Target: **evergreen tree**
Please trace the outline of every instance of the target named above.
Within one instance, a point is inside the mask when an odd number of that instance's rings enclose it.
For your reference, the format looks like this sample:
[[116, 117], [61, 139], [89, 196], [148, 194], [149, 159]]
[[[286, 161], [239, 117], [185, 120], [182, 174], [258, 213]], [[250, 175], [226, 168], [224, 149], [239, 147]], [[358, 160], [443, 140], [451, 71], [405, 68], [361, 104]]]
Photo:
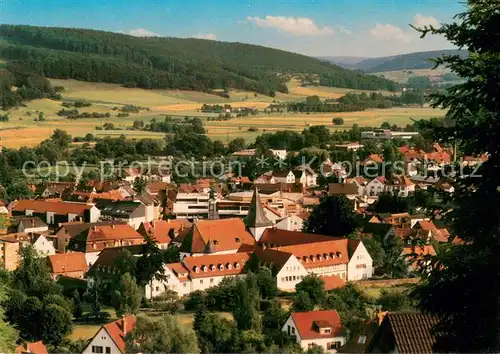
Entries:
[[435, 350], [442, 352], [500, 352], [500, 256], [500, 216], [498, 182], [500, 175], [500, 102], [497, 95], [500, 90], [500, 48], [498, 40], [500, 33], [500, 3], [496, 1], [469, 0], [467, 11], [459, 15], [456, 22], [443, 25], [439, 28], [423, 28], [423, 36], [429, 33], [442, 35], [457, 47], [469, 49], [469, 57], [448, 56], [437, 60], [436, 64], [444, 64], [466, 81], [450, 88], [443, 94], [432, 94], [431, 101], [433, 106], [448, 108], [448, 118], [453, 122], [452, 126], [435, 129], [436, 135], [451, 143], [458, 143], [460, 150], [469, 155], [489, 154], [488, 160], [483, 163], [475, 175], [460, 176], [454, 180], [455, 191], [450, 197], [453, 208], [440, 211], [452, 226], [453, 231], [464, 240], [466, 244], [453, 246], [431, 258], [430, 274], [425, 274], [417, 292], [422, 310], [437, 315], [440, 321], [436, 329], [437, 340]]
[[311, 214], [304, 224], [303, 230], [305, 232], [341, 237], [351, 234], [356, 227], [356, 217], [351, 202], [344, 196], [326, 196], [321, 199], [320, 204], [314, 207]]
[[73, 315], [75, 319], [79, 319], [82, 317], [83, 313], [83, 308], [82, 303], [80, 298], [80, 294], [77, 289], [75, 289], [72, 296], [73, 310]]
[[113, 305], [115, 309], [118, 316], [133, 314], [137, 313], [140, 307], [142, 298], [142, 294], [141, 290], [136, 283], [135, 279], [129, 273], [125, 273], [114, 287], [113, 301]]

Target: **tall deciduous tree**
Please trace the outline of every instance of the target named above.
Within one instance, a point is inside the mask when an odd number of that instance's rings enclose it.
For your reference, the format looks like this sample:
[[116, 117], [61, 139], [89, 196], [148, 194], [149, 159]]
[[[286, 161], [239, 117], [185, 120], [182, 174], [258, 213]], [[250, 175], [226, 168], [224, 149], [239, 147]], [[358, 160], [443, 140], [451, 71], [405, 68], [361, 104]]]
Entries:
[[181, 326], [172, 315], [167, 315], [159, 319], [154, 319], [141, 315], [136, 318], [136, 324], [134, 328], [126, 337], [126, 352], [135, 353], [200, 353], [197, 343], [196, 333], [191, 329]]
[[351, 234], [356, 227], [356, 217], [351, 204], [345, 196], [324, 196], [321, 200], [319, 205], [315, 206], [311, 214], [305, 223], [303, 228], [304, 232], [335, 236], [345, 236]]
[[[9, 323], [5, 321], [4, 316], [4, 308], [0, 305], [0, 352], [5, 353], [14, 352], [16, 341], [18, 337], [18, 333]], [[0, 287], [0, 303], [2, 303], [6, 298], [6, 290], [3, 284]]]
[[489, 158], [474, 175], [462, 176], [454, 181], [455, 192], [451, 196], [454, 206], [442, 212], [451, 224], [454, 232], [467, 242], [463, 245], [454, 246], [432, 258], [431, 272], [423, 277], [423, 281], [417, 292], [423, 310], [437, 315], [441, 319], [437, 328], [436, 350], [443, 352], [500, 352], [500, 256], [500, 195], [498, 185], [500, 174], [500, 101], [498, 97], [500, 90], [500, 44], [498, 40], [500, 33], [500, 3], [496, 1], [469, 0], [466, 12], [459, 15], [456, 22], [443, 25], [439, 28], [423, 28], [423, 35], [430, 33], [444, 36], [457, 47], [468, 49], [469, 57], [447, 56], [437, 60], [437, 64], [444, 64], [466, 81], [452, 87], [447, 92], [431, 95], [432, 106], [448, 108], [448, 116], [453, 122], [452, 127], [444, 127], [437, 132], [446, 141], [459, 144], [460, 149], [468, 155], [489, 153]]
[[120, 279], [116, 285], [114, 290], [113, 303], [117, 315], [120, 316], [127, 314], [136, 314], [139, 310], [142, 298], [142, 293], [135, 280], [129, 273], [125, 273]]

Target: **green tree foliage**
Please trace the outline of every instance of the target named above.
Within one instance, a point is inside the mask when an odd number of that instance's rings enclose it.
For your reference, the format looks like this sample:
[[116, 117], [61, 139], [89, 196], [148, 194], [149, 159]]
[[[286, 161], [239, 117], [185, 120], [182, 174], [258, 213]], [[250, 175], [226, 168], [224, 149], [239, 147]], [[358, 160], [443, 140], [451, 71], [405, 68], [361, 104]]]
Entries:
[[261, 295], [263, 299], [270, 299], [275, 297], [278, 291], [276, 279], [273, 275], [271, 270], [265, 267], [261, 267], [258, 271], [256, 278], [257, 284]]
[[288, 312], [283, 309], [279, 300], [273, 298], [270, 302], [268, 307], [264, 310], [262, 319], [263, 331], [269, 339], [270, 338], [276, 344], [282, 346], [284, 342], [282, 328], [289, 316]]
[[73, 313], [73, 315], [75, 319], [79, 319], [82, 317], [83, 313], [83, 309], [82, 302], [80, 298], [80, 294], [77, 289], [75, 289], [72, 295]]
[[375, 212], [380, 213], [399, 213], [408, 212], [410, 209], [410, 204], [408, 198], [401, 197], [393, 193], [389, 192], [384, 193], [380, 194], [377, 200], [374, 204], [373, 208]]
[[293, 306], [292, 307], [294, 312], [301, 312], [310, 311], [314, 310], [315, 306], [313, 302], [310, 298], [307, 292], [301, 291], [297, 291], [294, 296], [293, 302]]
[[342, 320], [348, 338], [353, 336], [361, 329], [363, 321], [372, 320], [374, 315], [369, 301], [365, 296], [362, 290], [361, 290], [354, 284], [348, 283], [343, 287], [330, 291], [325, 300], [323, 308], [328, 309], [336, 309]]
[[14, 271], [10, 280], [11, 288], [5, 302], [5, 307], [7, 319], [18, 327], [22, 339], [31, 341], [42, 340], [49, 344], [58, 345], [72, 329], [72, 303], [62, 296], [61, 287], [52, 280], [45, 258], [39, 257], [33, 246], [23, 246], [20, 250], [21, 261], [19, 267]]
[[248, 273], [245, 279], [241, 279], [236, 282], [234, 297], [235, 306], [233, 310], [233, 316], [240, 330], [253, 330], [259, 332], [261, 331], [261, 321], [259, 309], [260, 309], [260, 296], [256, 276], [251, 273]]
[[136, 320], [136, 324], [133, 330], [126, 336], [126, 352], [133, 353], [200, 353], [197, 343], [196, 333], [192, 330], [180, 325], [172, 315], [167, 315], [158, 319], [151, 318], [143, 315], [139, 315]]
[[380, 296], [377, 300], [377, 302], [382, 308], [382, 310], [393, 311], [403, 311], [414, 310], [416, 307], [416, 302], [411, 296], [408, 291], [399, 291], [383, 289], [381, 292]]
[[244, 89], [267, 95], [274, 96], [276, 91], [287, 92], [286, 81], [290, 73], [306, 73], [320, 75], [322, 84], [329, 86], [376, 90], [381, 89], [394, 89], [398, 86], [394, 82], [381, 78], [357, 73], [305, 56], [258, 46], [236, 43], [210, 41], [195, 39], [163, 38], [139, 38], [122, 34], [90, 30], [3, 25], [0, 28], [0, 35], [6, 39], [0, 48], [0, 53], [3, 58], [9, 60], [18, 60], [35, 71], [53, 78], [69, 78], [86, 81], [118, 83], [127, 87], [156, 88], [173, 88], [204, 91], [210, 91], [215, 88]]
[[320, 204], [314, 207], [308, 219], [304, 224], [303, 231], [306, 232], [334, 236], [345, 236], [351, 234], [356, 227], [356, 219], [353, 207], [349, 201], [345, 196], [326, 196], [321, 198]]
[[451, 212], [443, 211], [453, 231], [465, 240], [466, 244], [454, 246], [432, 258], [431, 272], [423, 277], [423, 281], [417, 292], [422, 310], [438, 315], [440, 320], [435, 350], [443, 352], [500, 352], [500, 287], [500, 259], [498, 255], [500, 251], [500, 210], [496, 206], [500, 200], [498, 185], [500, 158], [499, 148], [500, 118], [500, 103], [497, 99], [500, 79], [500, 49], [498, 44], [500, 13], [500, 3], [492, 1], [469, 0], [466, 12], [459, 15], [454, 23], [442, 25], [439, 29], [424, 29], [424, 35], [428, 33], [443, 35], [455, 46], [469, 50], [468, 58], [450, 56], [439, 59], [436, 63], [446, 65], [454, 73], [461, 76], [465, 81], [448, 89], [446, 94], [435, 94], [431, 96], [432, 106], [448, 108], [448, 119], [454, 123], [450, 126], [436, 129], [436, 134], [444, 137], [446, 142], [459, 142], [460, 149], [469, 155], [488, 153], [489, 158], [476, 173], [483, 177], [461, 176], [454, 181], [455, 192], [450, 196], [453, 207]]
[[9, 352], [13, 352], [16, 346], [16, 342], [18, 337], [18, 333], [16, 329], [10, 324], [5, 320], [5, 313], [3, 305], [2, 305], [6, 299], [7, 293], [5, 284], [1, 284], [0, 287], [0, 352], [8, 353]]
[[325, 297], [324, 281], [316, 275], [310, 274], [303, 278], [301, 282], [296, 285], [296, 292], [303, 292], [307, 293], [314, 306], [318, 306], [324, 301]]
[[338, 118], [333, 118], [332, 121], [333, 124], [336, 125], [343, 125], [344, 123], [344, 119], [342, 118], [336, 117]]
[[231, 140], [228, 145], [228, 152], [230, 153], [242, 150], [246, 148], [246, 143], [244, 139], [242, 138], [236, 138], [232, 140]]
[[384, 250], [380, 242], [375, 239], [371, 237], [365, 237], [361, 239], [364, 245], [372, 259], [373, 263], [373, 267], [379, 268], [385, 266], [385, 261], [386, 255]]
[[47, 295], [56, 294], [60, 293], [61, 289], [52, 279], [50, 273], [46, 260], [38, 255], [36, 250], [30, 245], [20, 248], [20, 263], [18, 268], [13, 273], [13, 288], [21, 291], [28, 296], [35, 296], [41, 298]]
[[200, 350], [204, 353], [232, 353], [240, 351], [239, 338], [239, 333], [237, 328], [235, 322], [225, 318], [215, 313], [209, 313], [201, 319], [199, 319], [199, 323], [196, 327], [195, 330], [198, 340]]
[[[39, 320], [40, 326], [37, 328], [40, 332], [40, 336], [46, 343], [56, 345], [60, 343], [72, 330], [72, 315], [70, 311], [56, 304], [51, 303], [45, 306]], [[34, 317], [32, 320], [36, 320]]]
[[135, 280], [129, 273], [125, 273], [120, 279], [114, 288], [113, 301], [113, 305], [116, 311], [117, 316], [132, 314], [136, 314], [140, 308], [142, 297], [142, 293]]
[[419, 89], [427, 89], [431, 88], [432, 84], [430, 80], [427, 76], [413, 76], [408, 79], [408, 87]]
[[137, 193], [141, 193], [146, 186], [147, 184], [146, 180], [142, 178], [138, 177], [136, 177], [133, 184], [133, 188]]

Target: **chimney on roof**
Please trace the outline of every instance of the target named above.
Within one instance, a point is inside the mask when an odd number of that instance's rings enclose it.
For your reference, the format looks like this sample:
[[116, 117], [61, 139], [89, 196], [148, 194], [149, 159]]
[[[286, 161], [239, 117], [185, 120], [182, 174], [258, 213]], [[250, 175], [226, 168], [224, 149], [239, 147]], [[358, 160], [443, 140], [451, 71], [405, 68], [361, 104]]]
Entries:
[[111, 225], [112, 229], [115, 229], [115, 224], [113, 224]]
[[122, 321], [123, 333], [125, 337], [127, 333], [126, 323], [126, 319], [125, 315], [122, 315]]

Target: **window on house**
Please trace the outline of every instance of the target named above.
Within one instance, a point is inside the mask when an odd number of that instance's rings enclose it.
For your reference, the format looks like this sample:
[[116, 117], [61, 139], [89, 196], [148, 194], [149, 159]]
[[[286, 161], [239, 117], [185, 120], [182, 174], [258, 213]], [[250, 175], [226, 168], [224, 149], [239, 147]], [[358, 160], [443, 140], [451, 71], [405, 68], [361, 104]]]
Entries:
[[200, 284], [203, 284], [203, 280], [200, 280]]
[[111, 352], [111, 347], [107, 347], [105, 348], [106, 350], [106, 354], [110, 354]]
[[213, 283], [214, 281], [214, 279], [212, 277], [210, 280], [210, 283]]
[[292, 334], [295, 334], [295, 327], [292, 327]]
[[103, 353], [103, 347], [101, 346], [92, 346], [92, 352], [95, 353], [99, 354]]

